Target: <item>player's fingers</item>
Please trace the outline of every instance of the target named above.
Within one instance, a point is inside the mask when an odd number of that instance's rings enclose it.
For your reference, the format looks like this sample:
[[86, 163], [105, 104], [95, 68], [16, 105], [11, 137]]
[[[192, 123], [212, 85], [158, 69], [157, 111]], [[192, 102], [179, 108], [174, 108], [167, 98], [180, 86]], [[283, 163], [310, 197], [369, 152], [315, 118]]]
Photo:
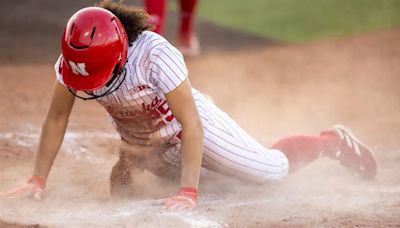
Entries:
[[15, 198], [21, 195], [23, 193], [28, 191], [24, 189], [15, 189], [11, 191], [6, 193], [4, 197], [9, 198]]
[[164, 205], [164, 209], [166, 209], [171, 206], [174, 202], [174, 201], [169, 198], [166, 198], [163, 203]]
[[179, 204], [169, 210], [171, 211], [183, 213], [191, 212], [193, 211], [193, 207], [192, 209], [191, 205], [183, 204]]
[[164, 200], [164, 204], [163, 208], [164, 210], [168, 210], [168, 209], [173, 203], [174, 202], [170, 199], [168, 198]]
[[168, 200], [170, 201], [165, 202], [164, 207], [164, 209], [168, 211], [172, 211], [176, 209], [175, 208], [179, 206], [179, 202], [171, 200]]
[[4, 198], [6, 196], [6, 192], [0, 192], [0, 198]]
[[4, 197], [8, 198], [12, 198], [17, 197], [23, 193], [31, 191], [31, 186], [27, 184], [28, 185], [25, 185], [21, 187], [16, 188], [9, 191], [4, 194]]
[[11, 197], [17, 194], [17, 189], [14, 189], [6, 192], [4, 192], [0, 193], [0, 197], [3, 198], [13, 198]]
[[173, 204], [169, 204], [166, 208], [167, 211], [176, 211], [177, 209], [178, 207], [179, 209], [179, 204], [175, 203], [171, 203]]
[[192, 212], [196, 206], [195, 205], [184, 203], [186, 204], [181, 204], [180, 206], [177, 210], [184, 212]]
[[186, 209], [185, 205], [180, 204], [178, 205], [174, 208], [173, 207], [173, 211], [178, 212], [185, 212], [185, 207]]
[[187, 208], [187, 205], [183, 202], [175, 202], [170, 205], [169, 206], [167, 209], [168, 211], [172, 211], [179, 212], [185, 211], [185, 208]]

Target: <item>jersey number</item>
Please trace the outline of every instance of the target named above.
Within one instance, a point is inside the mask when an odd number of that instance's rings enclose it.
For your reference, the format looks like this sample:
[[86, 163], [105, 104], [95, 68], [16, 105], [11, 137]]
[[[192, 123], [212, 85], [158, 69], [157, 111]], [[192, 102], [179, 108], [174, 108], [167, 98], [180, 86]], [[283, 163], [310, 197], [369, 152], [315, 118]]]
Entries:
[[87, 76], [90, 74], [86, 71], [86, 67], [85, 63], [77, 63], [70, 61], [69, 62], [70, 67], [74, 74], [83, 76]]

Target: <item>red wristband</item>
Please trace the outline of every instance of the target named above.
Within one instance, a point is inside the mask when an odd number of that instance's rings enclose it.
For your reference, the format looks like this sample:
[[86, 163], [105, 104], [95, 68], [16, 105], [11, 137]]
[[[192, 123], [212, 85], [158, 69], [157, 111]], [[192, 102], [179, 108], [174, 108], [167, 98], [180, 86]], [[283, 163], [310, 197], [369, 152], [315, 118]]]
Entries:
[[196, 188], [192, 187], [182, 187], [181, 186], [180, 191], [187, 193], [193, 193], [197, 194], [198, 192]]
[[189, 197], [196, 203], [197, 203], [198, 197], [198, 192], [196, 188], [190, 187], [181, 187], [179, 193], [184, 196]]
[[44, 179], [42, 177], [35, 175], [34, 175], [30, 177], [28, 181], [28, 183], [37, 184], [40, 188], [44, 189], [46, 185]]

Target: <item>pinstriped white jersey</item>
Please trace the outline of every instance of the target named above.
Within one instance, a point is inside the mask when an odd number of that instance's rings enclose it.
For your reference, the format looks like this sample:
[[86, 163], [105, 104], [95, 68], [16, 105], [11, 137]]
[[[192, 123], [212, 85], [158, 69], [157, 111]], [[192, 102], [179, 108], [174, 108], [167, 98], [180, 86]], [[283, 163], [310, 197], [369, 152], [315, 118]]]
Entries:
[[[107, 111], [116, 129], [124, 140], [131, 144], [142, 145], [158, 145], [161, 143], [176, 139], [181, 130], [181, 126], [172, 113], [168, 106], [165, 95], [173, 90], [177, 87], [187, 78], [188, 72], [181, 53], [165, 39], [159, 35], [149, 31], [144, 31], [128, 49], [128, 53], [127, 62], [125, 66], [126, 76], [119, 89], [109, 95], [96, 99]], [[58, 80], [64, 84], [62, 78], [58, 71], [60, 59], [55, 65]], [[94, 91], [94, 94], [101, 94], [110, 88], [104, 87]], [[201, 95], [195, 90], [194, 95]], [[121, 84], [116, 81], [115, 86]], [[119, 77], [120, 82], [124, 77]], [[205, 113], [200, 113], [204, 117]]]
[[[162, 37], [155, 33], [147, 31], [141, 34], [128, 50], [128, 60], [125, 66], [126, 74], [125, 81], [122, 76], [117, 79], [116, 86], [122, 81], [120, 88], [109, 95], [96, 99], [107, 110], [115, 127], [124, 141], [131, 145], [157, 146], [167, 143], [171, 146], [159, 155], [170, 165], [179, 166], [181, 157], [179, 136], [181, 129], [180, 123], [176, 120], [168, 106], [165, 95], [180, 85], [187, 78], [188, 73], [181, 53]], [[246, 178], [250, 177], [263, 180], [268, 179], [278, 179], [288, 174], [288, 160], [281, 151], [267, 149], [260, 144], [239, 127], [237, 123], [196, 90], [192, 89], [194, 100], [204, 127], [203, 167], [222, 173]], [[59, 72], [60, 57], [55, 66], [58, 80], [63, 84], [62, 76]], [[105, 87], [94, 91], [95, 95], [102, 94], [109, 89]]]

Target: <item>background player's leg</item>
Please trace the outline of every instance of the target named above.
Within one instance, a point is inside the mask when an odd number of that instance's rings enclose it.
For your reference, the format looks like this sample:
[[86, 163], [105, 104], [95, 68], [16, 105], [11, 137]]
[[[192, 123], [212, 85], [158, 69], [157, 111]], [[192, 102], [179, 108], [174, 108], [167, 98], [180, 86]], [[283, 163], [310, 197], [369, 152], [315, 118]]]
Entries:
[[166, 5], [166, 0], [145, 0], [144, 3], [145, 3], [145, 7], [147, 11], [150, 15], [151, 17], [150, 19], [151, 23], [155, 25], [156, 27], [153, 31], [159, 34], [163, 34], [164, 28], [165, 17]]
[[194, 33], [194, 29], [193, 28], [194, 24], [195, 12], [197, 4], [197, 0], [180, 0], [180, 26], [179, 31], [181, 36], [188, 36], [188, 37]]
[[289, 171], [293, 172], [306, 165], [313, 161], [324, 154], [334, 153], [334, 150], [338, 148], [338, 144], [339, 142], [338, 138], [331, 134], [327, 134], [319, 136], [315, 136], [297, 135], [286, 137], [280, 140], [271, 147], [281, 151], [287, 156], [289, 163]]
[[194, 56], [199, 54], [200, 50], [198, 41], [195, 35], [194, 26], [196, 6], [197, 6], [197, 0], [180, 0], [180, 16], [179, 35], [178, 39], [179, 43], [179, 48], [184, 55], [190, 56]]

